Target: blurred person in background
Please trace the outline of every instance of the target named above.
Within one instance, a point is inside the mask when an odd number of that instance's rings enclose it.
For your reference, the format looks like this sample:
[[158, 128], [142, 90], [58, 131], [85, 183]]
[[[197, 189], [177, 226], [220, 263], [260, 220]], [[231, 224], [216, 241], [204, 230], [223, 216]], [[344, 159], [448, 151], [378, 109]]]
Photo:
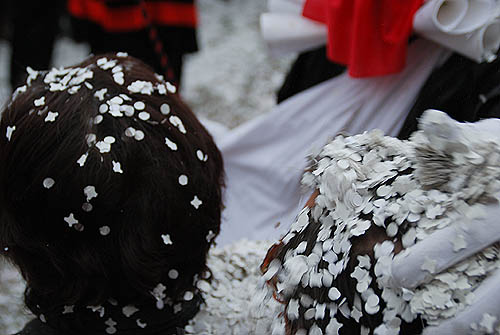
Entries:
[[142, 0], [68, 0], [67, 4], [73, 28], [74, 38], [78, 41], [89, 42], [93, 55], [108, 52], [126, 52], [152, 66], [156, 72], [164, 75], [167, 79], [176, 83], [180, 83], [182, 71], [183, 57], [186, 53], [194, 52], [198, 49], [196, 37], [197, 17], [197, 10], [193, 0], [162, 0], [158, 1]]
[[52, 58], [54, 43], [56, 38], [60, 31], [60, 18], [64, 10], [64, 0], [58, 0], [49, 2], [32, 0], [22, 1], [7, 0], [2, 2], [2, 9], [6, 11], [5, 21], [8, 28], [5, 34], [10, 38], [12, 50], [10, 65], [10, 80], [11, 88], [14, 89], [24, 83], [26, 76], [26, 68], [43, 69], [49, 67]]

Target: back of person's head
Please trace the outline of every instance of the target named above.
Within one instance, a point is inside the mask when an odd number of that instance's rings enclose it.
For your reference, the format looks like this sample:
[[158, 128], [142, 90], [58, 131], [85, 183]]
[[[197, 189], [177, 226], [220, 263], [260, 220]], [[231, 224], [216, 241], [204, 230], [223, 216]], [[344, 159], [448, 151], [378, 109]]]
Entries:
[[178, 298], [194, 288], [196, 276], [205, 275], [207, 251], [219, 232], [223, 178], [222, 157], [211, 137], [194, 115], [173, 92], [173, 87], [141, 62], [131, 57], [118, 54], [92, 57], [73, 67], [42, 72], [31, 71], [26, 85], [17, 89], [10, 103], [3, 112], [0, 128], [0, 245], [3, 254], [19, 268], [27, 283], [26, 304], [35, 314], [63, 306], [97, 306], [112, 298], [125, 303], [157, 301], [161, 308], [164, 300]]

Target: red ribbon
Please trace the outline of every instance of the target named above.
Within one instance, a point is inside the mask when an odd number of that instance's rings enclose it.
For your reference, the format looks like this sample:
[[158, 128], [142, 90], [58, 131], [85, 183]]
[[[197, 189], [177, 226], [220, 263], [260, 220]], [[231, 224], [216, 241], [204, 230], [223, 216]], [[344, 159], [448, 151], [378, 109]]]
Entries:
[[413, 21], [413, 16], [425, 0], [306, 0], [303, 12], [303, 16], [327, 25], [328, 30], [327, 51], [327, 57], [334, 62], [347, 65], [349, 73], [352, 77], [368, 77], [385, 75], [400, 72], [405, 65], [408, 40], [412, 31]]

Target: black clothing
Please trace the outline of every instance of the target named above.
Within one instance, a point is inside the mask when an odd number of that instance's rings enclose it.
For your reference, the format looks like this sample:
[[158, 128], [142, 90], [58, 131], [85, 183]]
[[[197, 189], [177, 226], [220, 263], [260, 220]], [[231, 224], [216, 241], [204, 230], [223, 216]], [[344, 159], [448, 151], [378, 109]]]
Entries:
[[[472, 122], [485, 118], [500, 118], [500, 57], [491, 63], [478, 64], [473, 61], [455, 53], [442, 65], [434, 70], [424, 84], [406, 118], [403, 127], [398, 135], [399, 139], [407, 139], [417, 128], [419, 118], [426, 109], [437, 109], [446, 113], [456, 120]], [[292, 66], [278, 95], [278, 103], [313, 86], [332, 78], [344, 72], [346, 67], [327, 61], [325, 48], [320, 48], [300, 55]]]

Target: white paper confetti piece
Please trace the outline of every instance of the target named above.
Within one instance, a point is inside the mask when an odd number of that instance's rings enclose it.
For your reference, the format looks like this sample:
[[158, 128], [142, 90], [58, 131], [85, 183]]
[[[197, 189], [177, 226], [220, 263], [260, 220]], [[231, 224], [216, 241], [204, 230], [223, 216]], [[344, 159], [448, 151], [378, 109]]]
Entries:
[[92, 211], [93, 207], [91, 203], [86, 202], [82, 204], [82, 210], [86, 212], [88, 212]]
[[58, 112], [53, 112], [49, 111], [47, 114], [47, 115], [44, 120], [46, 122], [54, 122], [59, 114]]
[[101, 235], [106, 236], [110, 233], [111, 230], [109, 226], [103, 226], [99, 228], [99, 231]]
[[143, 322], [139, 319], [137, 319], [136, 322], [139, 327], [143, 329], [146, 328], [147, 324], [148, 323]]
[[146, 121], [150, 119], [150, 114], [147, 112], [140, 112], [138, 116], [140, 120]]
[[205, 153], [204, 155], [203, 151], [199, 150], [197, 150], [196, 155], [197, 153], [197, 158], [201, 161], [203, 161], [205, 158]]
[[185, 175], [180, 175], [178, 179], [179, 184], [183, 186], [187, 185], [188, 183], [188, 177]]
[[83, 154], [77, 161], [77, 164], [81, 167], [83, 167], [85, 163], [88, 156], [88, 153]]
[[64, 221], [67, 222], [70, 228], [79, 223], [79, 221], [75, 218], [73, 213], [70, 213], [69, 216], [64, 218]]
[[101, 104], [99, 107], [99, 113], [103, 114], [107, 112], [109, 110], [109, 106], [106, 104]]
[[170, 112], [170, 107], [169, 105], [164, 103], [160, 106], [160, 110], [163, 115], [168, 115]]
[[134, 139], [138, 141], [139, 141], [143, 140], [145, 135], [144, 136], [144, 132], [140, 130], [136, 130], [134, 135]]
[[335, 301], [340, 298], [341, 294], [339, 290], [335, 287], [331, 287], [329, 291], [328, 292], [328, 297], [331, 299], [329, 300]]
[[112, 163], [113, 167], [113, 171], [117, 173], [123, 174], [123, 171], [121, 167], [121, 163], [119, 162], [115, 162], [113, 159]]
[[176, 87], [169, 82], [166, 82], [166, 86], [168, 91], [171, 93], [176, 93], [177, 89]]
[[165, 137], [165, 143], [171, 150], [176, 151], [178, 149], [177, 144], [170, 140], [169, 138]]
[[128, 305], [122, 308], [122, 313], [128, 318], [132, 316], [134, 314], [139, 311], [139, 309], [132, 305]]
[[110, 144], [103, 141], [99, 141], [95, 144], [96, 148], [98, 148], [101, 154], [102, 153], [106, 153], [110, 152], [111, 148], [111, 146]]
[[143, 110], [145, 109], [145, 105], [144, 102], [140, 101], [138, 101], [134, 103], [133, 107], [137, 110]]
[[136, 130], [132, 127], [128, 127], [125, 131], [125, 136], [128, 137], [134, 137], [136, 132]]
[[106, 143], [111, 144], [115, 143], [116, 140], [115, 139], [113, 136], [107, 136], [102, 140]]
[[157, 85], [158, 93], [161, 95], [165, 95], [167, 93], [165, 85], [161, 84], [159, 84]]
[[97, 125], [98, 124], [99, 124], [103, 121], [103, 117], [102, 115], [98, 115], [94, 118], [93, 123]]
[[173, 269], [171, 269], [168, 273], [168, 275], [170, 279], [174, 279], [174, 280], [178, 278], [179, 274], [177, 270]]
[[53, 187], [55, 183], [54, 179], [53, 179], [49, 177], [43, 180], [43, 186], [47, 189], [49, 189]]
[[163, 242], [166, 245], [172, 245], [173, 243], [171, 239], [169, 234], [164, 234], [166, 235], [161, 235]]
[[195, 195], [192, 201], [191, 200], [191, 205], [197, 209], [198, 209], [200, 205], [202, 205], [203, 202], [196, 196]]
[[63, 308], [63, 313], [61, 314], [67, 314], [74, 313], [74, 305], [65, 305]]
[[183, 124], [181, 119], [178, 117], [174, 115], [173, 115], [169, 117], [169, 121], [173, 126], [177, 127], [180, 132], [184, 134], [186, 134], [186, 130]]
[[92, 199], [97, 197], [98, 195], [94, 186], [90, 185], [87, 185], [83, 190], [85, 197], [86, 195], [87, 202], [88, 202]]
[[35, 99], [34, 102], [34, 106], [39, 107], [45, 105], [45, 97], [43, 96], [38, 99]]
[[102, 101], [104, 100], [104, 96], [107, 92], [107, 88], [103, 88], [103, 89], [98, 90], [94, 93], [94, 97], [98, 98], [101, 102]]
[[6, 133], [6, 139], [7, 137], [8, 141], [10, 141], [13, 133], [16, 129], [16, 126], [7, 126]]

